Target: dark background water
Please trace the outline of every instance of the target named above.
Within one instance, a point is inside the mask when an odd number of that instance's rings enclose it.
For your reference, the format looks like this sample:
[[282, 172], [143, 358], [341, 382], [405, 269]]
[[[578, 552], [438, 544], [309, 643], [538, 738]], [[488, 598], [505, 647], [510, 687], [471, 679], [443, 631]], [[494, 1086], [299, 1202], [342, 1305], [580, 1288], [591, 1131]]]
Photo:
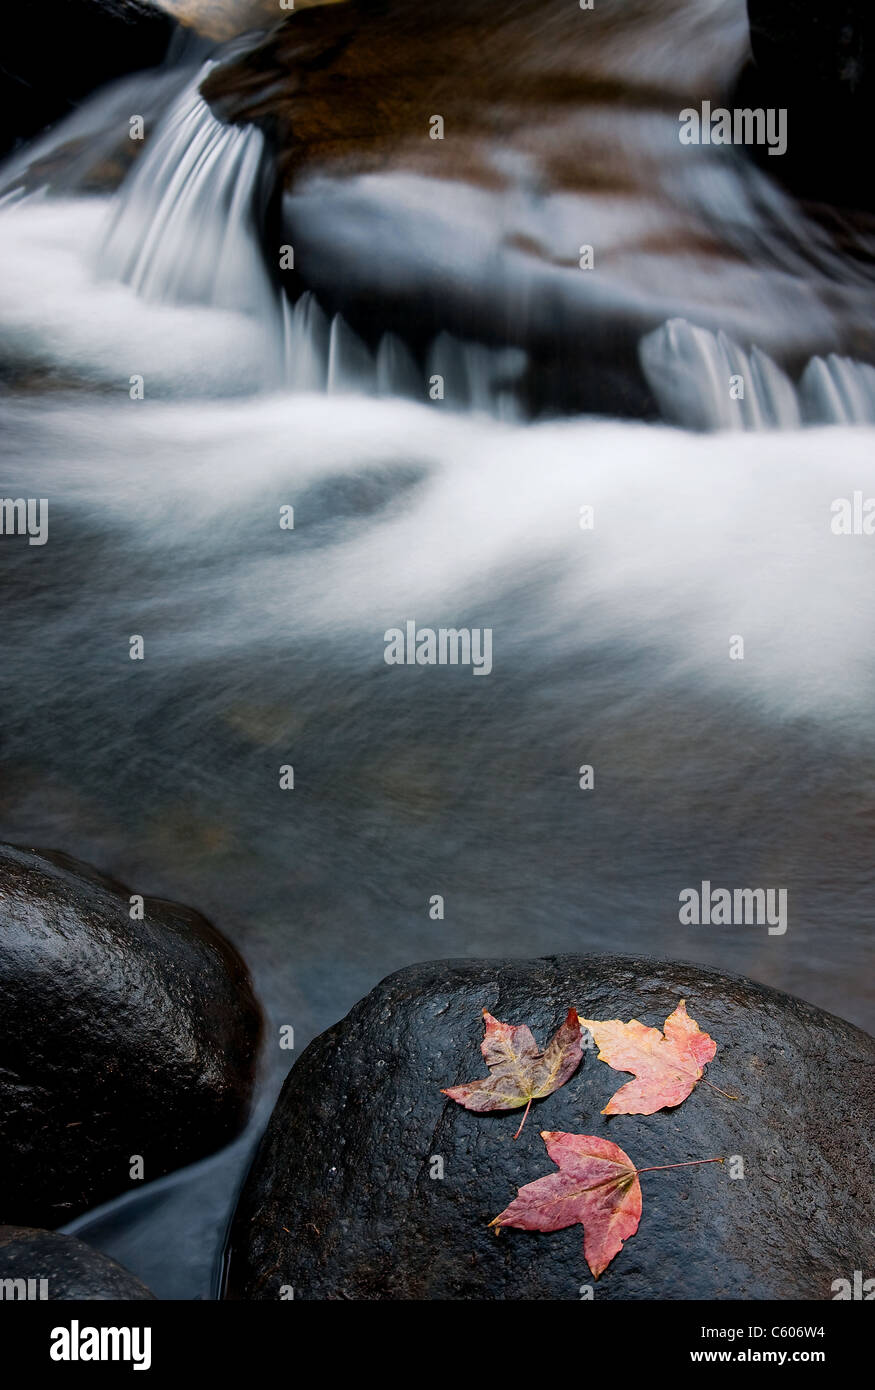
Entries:
[[[872, 1027], [874, 994], [868, 966], [874, 816], [866, 539], [831, 536], [828, 505], [846, 467], [861, 476], [867, 433], [810, 434], [798, 450], [761, 438], [743, 446], [633, 426], [527, 429], [445, 424], [408, 405], [325, 402], [298, 406], [289, 398], [223, 418], [220, 405], [144, 407], [118, 458], [118, 432], [138, 407], [33, 401], [7, 414], [10, 477], [50, 497], [50, 543], [41, 549], [4, 539], [0, 746], [0, 831], [12, 841], [65, 849], [113, 873], [138, 891], [175, 896], [207, 913], [243, 950], [274, 1021], [294, 1025], [299, 1046], [340, 1016], [387, 971], [430, 957], [604, 949], [680, 957], [749, 974]], [[494, 628], [495, 670], [485, 679], [460, 668], [390, 668], [382, 661], [384, 628], [407, 620]], [[678, 892], [707, 878], [716, 886], [786, 887], [791, 927], [783, 937], [753, 926], [691, 928], [678, 923]], [[722, 525], [697, 535], [691, 479], [708, 465], [724, 484]], [[605, 497], [601, 525], [587, 542], [575, 525], [578, 496]], [[820, 481], [808, 466], [832, 437], [849, 460]], [[745, 664], [728, 661], [728, 637], [739, 630], [749, 643]], [[463, 432], [482, 463], [478, 480], [458, 453]], [[278, 506], [297, 502], [297, 530], [279, 530]], [[146, 635], [146, 661], [128, 660], [129, 634]], [[596, 791], [578, 790], [580, 764], [596, 767]], [[295, 791], [279, 790], [279, 767], [295, 765]], [[446, 897], [445, 920], [428, 917], [433, 893]]]

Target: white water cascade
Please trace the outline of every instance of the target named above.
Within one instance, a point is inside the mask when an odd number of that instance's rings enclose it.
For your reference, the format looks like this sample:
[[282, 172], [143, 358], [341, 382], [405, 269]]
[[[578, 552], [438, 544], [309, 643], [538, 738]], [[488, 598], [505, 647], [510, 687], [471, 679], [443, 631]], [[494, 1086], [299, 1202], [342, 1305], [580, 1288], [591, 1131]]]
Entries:
[[[875, 424], [875, 368], [834, 354], [811, 359], [796, 386], [769, 355], [754, 347], [749, 354], [723, 333], [715, 334], [675, 318], [644, 338], [639, 349], [642, 368], [664, 416], [674, 423], [696, 430], [737, 430], [792, 429], [804, 424]], [[741, 379], [743, 395], [731, 390], [732, 378]]]
[[200, 93], [200, 85], [212, 65], [208, 63], [177, 100], [115, 198], [115, 213], [98, 256], [101, 273], [130, 285], [143, 299], [164, 303], [192, 303], [276, 317], [276, 296], [264, 266], [257, 235], [257, 194], [264, 153], [264, 137], [257, 128], [225, 125], [216, 120]]
[[[262, 211], [272, 173], [261, 130], [220, 123], [199, 92], [212, 63], [208, 61], [177, 96], [113, 199], [50, 199], [12, 182], [0, 231], [0, 253], [16, 262], [17, 277], [7, 288], [7, 331], [18, 357], [60, 371], [73, 355], [77, 374], [115, 377], [120, 355], [149, 376], [152, 390], [164, 395], [191, 392], [245, 394], [276, 389], [443, 401], [451, 411], [471, 411], [518, 423], [525, 417], [521, 386], [528, 360], [518, 348], [496, 348], [439, 334], [419, 359], [391, 332], [367, 344], [341, 315], [329, 316], [309, 291], [291, 303], [269, 267], [262, 239]], [[677, 318], [644, 336], [638, 348], [642, 368], [665, 420], [696, 431], [794, 429], [802, 425], [875, 423], [875, 368], [834, 354], [812, 358], [796, 384], [768, 354]], [[55, 285], [49, 323], [36, 327], [42, 289]], [[121, 298], [123, 289], [141, 302], [142, 317]], [[733, 377], [742, 379], [743, 393], [731, 389]]]
[[143, 300], [166, 304], [198, 304], [245, 313], [265, 325], [265, 386], [285, 385], [295, 391], [320, 391], [428, 399], [430, 389], [440, 389], [451, 409], [480, 411], [506, 419], [519, 418], [515, 384], [526, 365], [525, 353], [512, 349], [497, 350], [439, 334], [420, 366], [397, 336], [385, 333], [373, 352], [338, 314], [330, 320], [310, 293], [303, 294], [293, 306], [267, 273], [259, 237], [259, 200], [264, 172], [264, 136], [254, 127], [225, 126], [214, 115], [198, 90], [212, 64], [208, 63], [180, 96], [114, 200], [114, 214], [98, 255], [100, 275], [131, 286]]

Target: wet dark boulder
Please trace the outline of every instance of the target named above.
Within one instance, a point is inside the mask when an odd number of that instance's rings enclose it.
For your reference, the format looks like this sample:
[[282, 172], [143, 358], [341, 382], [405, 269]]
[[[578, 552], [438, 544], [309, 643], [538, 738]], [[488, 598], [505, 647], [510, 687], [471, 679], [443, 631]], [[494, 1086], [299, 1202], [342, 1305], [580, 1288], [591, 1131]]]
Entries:
[[[525, 961], [446, 961], [411, 967], [385, 979], [338, 1024], [309, 1045], [287, 1080], [243, 1193], [233, 1226], [228, 1294], [246, 1299], [300, 1298], [318, 1299], [577, 1300], [594, 1286], [596, 1299], [831, 1299], [833, 1281], [871, 1267], [875, 1146], [870, 1121], [875, 1095], [875, 1039], [804, 1002], [744, 979], [678, 963], [596, 955]], [[565, 1087], [535, 1105], [519, 1140], [513, 1141], [520, 1113], [473, 1114], [445, 1098], [440, 1089], [484, 1074], [479, 1049], [483, 1007], [505, 1021], [529, 1024], [542, 1044], [573, 1003], [585, 1017], [631, 1019], [660, 1026], [681, 999], [719, 1048], [707, 1074], [713, 1086], [741, 1097], [734, 1101], [701, 1083], [680, 1107], [647, 1116], [604, 1116], [599, 1112], [626, 1078], [586, 1051], [581, 1067]], [[639, 1228], [595, 1286], [585, 1262], [579, 1226], [548, 1235], [505, 1229], [496, 1237], [488, 1225], [525, 1183], [554, 1170], [539, 1134], [542, 1129], [592, 1134], [615, 1141], [642, 1167], [720, 1156], [736, 1161], [642, 1175], [644, 1210]]]
[[0, 109], [2, 113], [1, 152], [34, 135], [75, 108], [91, 91], [121, 75], [156, 65], [163, 60], [177, 25], [173, 18], [147, 0], [12, 0], [3, 7], [0, 27], [3, 61], [0, 77]]
[[116, 1195], [219, 1149], [239, 1131], [248, 1115], [262, 1018], [245, 966], [231, 946], [196, 912], [173, 903], [145, 898], [143, 921], [128, 890], [67, 857], [1, 846], [0, 859], [0, 1222], [52, 1228]]
[[827, 6], [819, 0], [748, 0], [753, 65], [745, 75], [739, 99], [747, 103], [788, 109], [788, 150], [781, 160], [772, 160], [774, 176], [782, 177], [799, 195], [848, 207], [875, 209], [875, 193], [867, 173], [871, 160], [871, 139], [875, 114], [875, 13], [870, 0], [832, 0]]
[[155, 1297], [138, 1279], [111, 1258], [73, 1237], [50, 1231], [8, 1225], [0, 1227], [0, 1279], [4, 1301], [78, 1301], [130, 1301], [151, 1300]]

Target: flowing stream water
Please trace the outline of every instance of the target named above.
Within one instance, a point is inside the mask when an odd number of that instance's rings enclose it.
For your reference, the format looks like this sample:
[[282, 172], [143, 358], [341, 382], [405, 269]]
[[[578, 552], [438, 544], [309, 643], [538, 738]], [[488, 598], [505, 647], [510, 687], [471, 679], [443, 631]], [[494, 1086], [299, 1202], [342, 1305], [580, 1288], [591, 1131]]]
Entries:
[[[875, 496], [874, 371], [838, 358], [813, 361], [797, 388], [768, 357], [675, 321], [642, 343], [642, 361], [667, 417], [702, 431], [593, 418], [523, 423], [512, 389], [520, 355], [438, 339], [424, 373], [397, 338], [370, 349], [310, 297], [288, 307], [266, 271], [257, 233], [266, 180], [261, 134], [219, 126], [189, 80], [117, 194], [52, 196], [12, 187], [0, 212], [2, 354], [17, 370], [0, 403], [6, 445], [0, 494], [49, 499], [49, 544], [3, 543], [0, 675], [0, 835], [15, 843], [65, 849], [144, 892], [175, 897], [204, 911], [244, 952], [271, 1020], [264, 1096], [252, 1131], [229, 1152], [73, 1223], [170, 1298], [214, 1295], [223, 1228], [250, 1142], [288, 1056], [275, 1046], [280, 1024], [293, 1024], [298, 1051], [392, 969], [429, 958], [603, 950], [677, 957], [747, 974], [872, 1028], [875, 1008], [867, 955], [873, 896], [872, 538], [833, 533], [835, 499]], [[714, 885], [787, 888], [789, 928], [682, 926], [677, 896], [707, 877]], [[406, 624], [493, 629], [493, 669], [386, 665], [384, 632]], [[428, 401], [427, 376], [442, 365], [458, 384], [444, 402]], [[736, 407], [709, 382], [743, 372], [749, 393]], [[144, 635], [145, 661], [129, 661], [129, 635]], [[745, 635], [745, 661], [729, 659], [733, 634]], [[294, 791], [280, 790], [280, 767], [294, 765]], [[595, 768], [595, 790], [578, 787], [583, 764]], [[431, 895], [445, 897], [444, 919], [429, 917]], [[286, 506], [294, 506], [294, 530], [279, 526]]]

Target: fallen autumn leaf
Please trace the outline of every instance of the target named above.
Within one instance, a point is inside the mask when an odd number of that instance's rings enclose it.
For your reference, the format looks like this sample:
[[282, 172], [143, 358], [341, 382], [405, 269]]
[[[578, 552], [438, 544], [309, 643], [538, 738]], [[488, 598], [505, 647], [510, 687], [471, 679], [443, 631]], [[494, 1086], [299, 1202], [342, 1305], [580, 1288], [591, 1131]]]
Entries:
[[665, 1021], [664, 1032], [655, 1027], [647, 1027], [634, 1018], [625, 1024], [619, 1020], [599, 1021], [585, 1019], [581, 1022], [591, 1033], [599, 1049], [598, 1057], [614, 1069], [633, 1073], [635, 1080], [627, 1083], [614, 1093], [601, 1114], [651, 1114], [663, 1108], [676, 1106], [689, 1096], [698, 1081], [703, 1078], [705, 1065], [713, 1059], [717, 1049], [715, 1041], [687, 1014], [685, 1000], [681, 1000], [676, 1009]]
[[584, 1227], [584, 1256], [596, 1280], [638, 1228], [642, 1212], [642, 1195], [639, 1180], [640, 1173], [687, 1166], [697, 1163], [724, 1162], [722, 1157], [637, 1169], [625, 1152], [612, 1142], [595, 1136], [542, 1131], [549, 1156], [560, 1170], [523, 1186], [514, 1200], [490, 1225], [499, 1228], [509, 1226], [532, 1231], [551, 1232], [579, 1223]]
[[514, 1138], [518, 1137], [524, 1125], [532, 1100], [545, 1097], [558, 1089], [570, 1079], [582, 1059], [581, 1027], [576, 1010], [572, 1008], [542, 1054], [529, 1028], [525, 1025], [514, 1026], [498, 1021], [484, 1009], [485, 1033], [480, 1049], [490, 1072], [488, 1077], [442, 1090], [444, 1094], [471, 1111], [480, 1112], [515, 1109], [525, 1105], [525, 1111]]

